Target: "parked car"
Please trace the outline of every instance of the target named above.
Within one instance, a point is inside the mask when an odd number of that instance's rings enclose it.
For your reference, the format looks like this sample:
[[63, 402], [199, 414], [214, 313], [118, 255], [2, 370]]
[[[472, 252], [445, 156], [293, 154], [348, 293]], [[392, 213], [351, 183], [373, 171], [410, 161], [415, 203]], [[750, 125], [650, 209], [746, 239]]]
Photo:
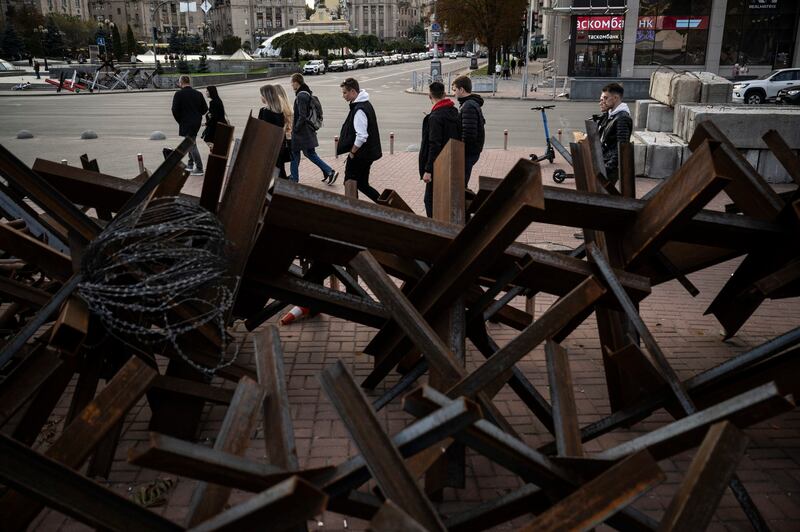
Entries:
[[358, 69], [367, 68], [369, 65], [367, 59], [363, 58], [360, 58], [355, 60], [355, 67]]
[[384, 59], [382, 56], [379, 56], [372, 58], [374, 60], [375, 66], [381, 66], [385, 64]]
[[383, 56], [382, 58], [385, 64], [387, 65], [395, 63], [396, 61], [393, 60], [391, 56]]
[[458, 55], [457, 56], [457, 52], [449, 52], [449, 53], [445, 55], [451, 59], [457, 59]]
[[355, 61], [354, 59], [345, 59], [346, 69], [349, 70], [353, 70], [356, 68]]
[[403, 54], [402, 57], [405, 62], [411, 61], [411, 59], [412, 59], [410, 54]]
[[776, 103], [780, 104], [795, 105], [800, 105], [800, 85], [796, 85], [791, 87], [790, 87], [779, 90], [776, 97]]
[[774, 101], [779, 90], [797, 85], [800, 80], [800, 69], [795, 68], [793, 69], [782, 69], [773, 71], [757, 79], [734, 83], [732, 101], [736, 103], [761, 104], [767, 101]]
[[345, 60], [335, 60], [330, 62], [328, 67], [328, 71], [335, 72], [341, 72], [346, 69]]
[[323, 60], [310, 60], [304, 65], [303, 70], [303, 74], [306, 75], [312, 74], [316, 75], [325, 73], [325, 66]]
[[396, 64], [401, 63], [403, 62], [403, 58], [402, 54], [397, 53], [392, 56], [392, 58], [394, 63]]
[[471, 58], [475, 56], [476, 55], [472, 52], [468, 52], [470, 51], [466, 52], [466, 56], [467, 58]]

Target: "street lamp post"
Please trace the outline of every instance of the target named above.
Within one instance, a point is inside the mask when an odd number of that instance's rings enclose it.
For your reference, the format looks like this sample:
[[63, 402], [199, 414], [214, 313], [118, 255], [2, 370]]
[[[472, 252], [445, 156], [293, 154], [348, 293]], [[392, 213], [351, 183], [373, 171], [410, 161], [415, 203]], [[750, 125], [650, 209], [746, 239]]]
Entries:
[[154, 64], [156, 69], [158, 69], [159, 62], [157, 56], [157, 31], [156, 16], [159, 12], [162, 6], [169, 4], [175, 0], [164, 0], [156, 4], [156, 5], [153, 9], [151, 16], [151, 20], [153, 36], [153, 44]]
[[533, 6], [533, 0], [530, 1], [526, 31], [527, 37], [526, 35], [527, 40], [525, 48], [524, 69], [522, 79], [522, 98], [525, 98], [527, 95], [529, 62], [530, 58], [530, 44], [532, 37], [532, 28]]
[[46, 37], [49, 31], [45, 26], [39, 25], [38, 27], [34, 27], [33, 31], [39, 35], [41, 45], [42, 49], [42, 53], [44, 60], [44, 67], [45, 71], [49, 71], [48, 66], [46, 48]]

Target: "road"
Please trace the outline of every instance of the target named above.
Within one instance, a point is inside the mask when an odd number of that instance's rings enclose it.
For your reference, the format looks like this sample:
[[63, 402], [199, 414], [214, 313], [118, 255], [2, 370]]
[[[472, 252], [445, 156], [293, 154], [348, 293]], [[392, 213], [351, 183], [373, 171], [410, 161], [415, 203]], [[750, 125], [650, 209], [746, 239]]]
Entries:
[[[146, 166], [153, 169], [160, 158], [161, 148], [178, 144], [177, 127], [170, 113], [172, 92], [133, 92], [93, 95], [85, 94], [56, 96], [34, 95], [0, 97], [0, 141], [26, 163], [32, 164], [36, 157], [58, 160], [66, 159], [72, 164], [78, 164], [78, 157], [84, 153], [98, 160], [101, 170], [113, 175], [132, 176], [136, 174], [136, 152], [144, 153]], [[337, 135], [348, 108], [341, 96], [339, 85], [344, 78], [354, 76], [369, 93], [377, 112], [384, 149], [388, 153], [389, 131], [395, 131], [395, 150], [404, 151], [418, 146], [422, 117], [431, 107], [425, 95], [406, 93], [413, 71], [426, 71], [428, 62], [414, 62], [343, 73], [332, 73], [307, 78], [307, 82], [323, 104], [325, 122], [319, 133], [321, 155], [329, 158], [333, 153], [333, 137]], [[529, 108], [541, 102], [514, 100], [487, 100], [483, 108], [486, 121], [486, 143], [488, 148], [501, 148], [503, 144], [503, 129], [509, 129], [509, 147], [531, 147], [531, 151], [540, 151], [545, 142], [540, 115]], [[229, 120], [241, 135], [249, 113], [257, 113], [261, 105], [258, 89], [264, 80], [219, 87]], [[584, 118], [597, 111], [595, 103], [558, 102], [556, 108], [548, 113], [552, 134], [560, 127], [569, 140], [571, 130], [582, 130]], [[447, 72], [469, 66], [466, 59], [443, 59], [443, 70]], [[95, 140], [80, 140], [81, 132], [89, 129], [97, 131], [99, 138]], [[35, 134], [35, 139], [18, 140], [15, 133], [25, 128]], [[156, 130], [165, 132], [167, 141], [148, 141], [150, 133]], [[283, 85], [292, 97], [291, 88], [288, 77], [267, 81]], [[201, 154], [206, 155], [207, 148], [201, 145]]]

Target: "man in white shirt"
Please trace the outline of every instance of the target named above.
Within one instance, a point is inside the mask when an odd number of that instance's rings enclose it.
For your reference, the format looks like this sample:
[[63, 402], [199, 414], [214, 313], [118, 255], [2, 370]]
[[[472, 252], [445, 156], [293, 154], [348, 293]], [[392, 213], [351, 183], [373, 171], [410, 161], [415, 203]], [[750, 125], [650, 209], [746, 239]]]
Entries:
[[369, 174], [372, 163], [382, 157], [381, 145], [376, 115], [367, 92], [359, 87], [358, 81], [353, 78], [347, 78], [341, 84], [342, 96], [349, 104], [350, 110], [341, 128], [337, 150], [337, 154], [347, 153], [348, 157], [345, 168], [345, 181], [352, 179], [357, 181], [358, 189], [373, 201], [377, 201], [380, 193], [369, 184]]

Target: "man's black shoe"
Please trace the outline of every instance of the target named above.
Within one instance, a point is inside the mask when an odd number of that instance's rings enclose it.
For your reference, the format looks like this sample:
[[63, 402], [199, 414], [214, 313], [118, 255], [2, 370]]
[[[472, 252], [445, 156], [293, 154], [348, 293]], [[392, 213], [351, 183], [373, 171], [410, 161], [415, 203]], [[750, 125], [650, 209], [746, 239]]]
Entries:
[[339, 173], [333, 170], [326, 177], [327, 181], [325, 182], [329, 185], [333, 185], [333, 183], [337, 180]]

